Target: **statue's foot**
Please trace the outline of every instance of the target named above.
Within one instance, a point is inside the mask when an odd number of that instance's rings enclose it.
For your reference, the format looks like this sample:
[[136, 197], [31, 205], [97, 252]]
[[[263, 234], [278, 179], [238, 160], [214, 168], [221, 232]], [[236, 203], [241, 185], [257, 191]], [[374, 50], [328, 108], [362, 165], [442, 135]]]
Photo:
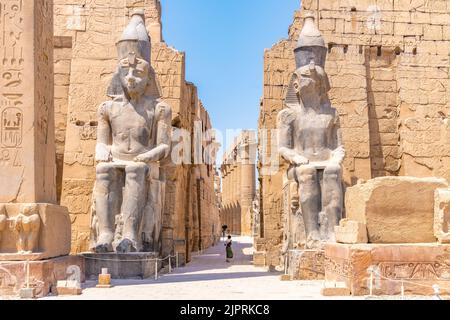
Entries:
[[108, 232], [109, 233], [103, 233], [99, 235], [97, 243], [94, 249], [95, 253], [106, 253], [113, 252], [112, 242], [114, 237], [114, 235], [113, 234]]
[[136, 246], [134, 242], [128, 239], [123, 239], [117, 247], [116, 250], [117, 253], [124, 253], [137, 252]]
[[97, 245], [94, 249], [95, 253], [96, 253], [100, 254], [113, 252], [112, 244], [108, 243], [105, 243], [101, 244], [97, 244]]
[[321, 240], [320, 233], [317, 231], [313, 231], [308, 237], [306, 243], [307, 249], [319, 249], [319, 250], [323, 249], [323, 245], [324, 246]]

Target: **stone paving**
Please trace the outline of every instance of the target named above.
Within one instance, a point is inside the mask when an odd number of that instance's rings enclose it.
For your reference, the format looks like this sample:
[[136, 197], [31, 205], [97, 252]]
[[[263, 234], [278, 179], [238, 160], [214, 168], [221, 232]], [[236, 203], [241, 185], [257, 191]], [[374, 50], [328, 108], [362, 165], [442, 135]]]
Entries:
[[157, 280], [151, 279], [142, 281], [134, 280], [113, 280], [113, 289], [95, 289], [96, 282], [90, 281], [83, 285], [84, 290], [82, 296], [56, 297], [47, 297], [46, 300], [58, 299], [75, 300], [304, 300], [349, 299], [359, 300], [368, 298], [335, 297], [337, 298], [322, 297], [320, 293], [323, 281], [290, 281], [286, 282], [280, 281], [280, 273], [274, 273], [268, 272], [267, 268], [257, 268], [252, 265], [252, 239], [244, 237], [234, 238], [234, 246], [235, 258], [232, 263], [225, 263], [225, 246], [221, 243], [207, 250], [201, 255], [196, 255], [186, 267], [177, 269], [173, 273], [163, 275]]

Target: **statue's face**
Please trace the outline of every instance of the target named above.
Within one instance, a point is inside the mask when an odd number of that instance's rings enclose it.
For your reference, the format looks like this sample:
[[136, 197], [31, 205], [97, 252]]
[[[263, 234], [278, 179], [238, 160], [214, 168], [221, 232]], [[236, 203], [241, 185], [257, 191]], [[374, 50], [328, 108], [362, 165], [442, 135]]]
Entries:
[[119, 64], [119, 71], [121, 83], [124, 89], [126, 90], [130, 97], [135, 97], [143, 95], [149, 82], [149, 63], [143, 59], [137, 58], [134, 53], [130, 53], [128, 58], [122, 59]]
[[325, 94], [329, 91], [329, 84], [327, 76], [324, 70], [320, 67], [315, 65], [314, 61], [311, 61], [311, 64], [300, 68], [296, 71], [295, 76], [296, 74], [293, 84], [294, 89], [299, 96], [305, 102], [316, 103]]

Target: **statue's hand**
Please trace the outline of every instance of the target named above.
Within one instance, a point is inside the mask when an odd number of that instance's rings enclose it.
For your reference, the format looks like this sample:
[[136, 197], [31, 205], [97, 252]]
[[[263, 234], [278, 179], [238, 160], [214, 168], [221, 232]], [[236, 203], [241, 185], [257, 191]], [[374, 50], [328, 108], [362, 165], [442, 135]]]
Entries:
[[343, 161], [345, 157], [346, 153], [346, 152], [343, 146], [339, 146], [336, 150], [333, 151], [333, 162], [334, 162], [340, 165]]
[[100, 143], [96, 145], [96, 153], [95, 157], [97, 162], [110, 162], [112, 157], [111, 158], [111, 153], [109, 148], [107, 145]]
[[147, 163], [159, 161], [158, 157], [157, 156], [154, 152], [150, 151], [149, 152], [142, 154], [136, 157], [135, 157], [134, 161], [136, 162], [140, 162]]
[[297, 165], [298, 166], [309, 164], [309, 160], [306, 158], [302, 156], [298, 155], [296, 155], [292, 160], [293, 164]]

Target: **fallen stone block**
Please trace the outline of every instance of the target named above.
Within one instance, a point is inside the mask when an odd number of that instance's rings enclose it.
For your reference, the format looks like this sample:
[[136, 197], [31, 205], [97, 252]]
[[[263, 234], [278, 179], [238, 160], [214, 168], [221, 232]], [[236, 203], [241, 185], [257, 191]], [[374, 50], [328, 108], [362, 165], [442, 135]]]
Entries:
[[436, 190], [435, 197], [435, 214], [434, 229], [435, 235], [438, 239], [440, 243], [450, 243], [450, 189], [448, 188], [446, 189], [440, 189]]
[[347, 189], [346, 196], [346, 210], [348, 219], [367, 225], [368, 239], [370, 243], [431, 243], [436, 242], [436, 237], [434, 233], [434, 220], [435, 190], [442, 188], [447, 188], [448, 184], [445, 179], [431, 178], [396, 177], [385, 177], [374, 179]]
[[366, 225], [360, 222], [346, 219], [340, 220], [340, 225], [335, 228], [336, 241], [339, 243], [350, 244], [364, 243], [368, 243], [367, 229]]

